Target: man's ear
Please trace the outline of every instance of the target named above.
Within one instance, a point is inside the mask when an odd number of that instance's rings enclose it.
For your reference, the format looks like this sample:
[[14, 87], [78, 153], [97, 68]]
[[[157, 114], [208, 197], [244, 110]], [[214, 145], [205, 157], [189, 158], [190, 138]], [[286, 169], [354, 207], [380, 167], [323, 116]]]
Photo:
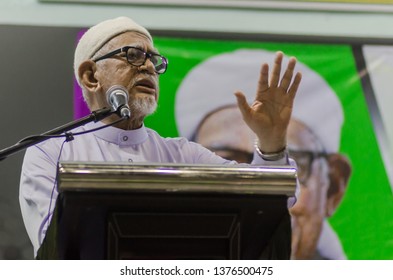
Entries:
[[340, 203], [345, 193], [352, 170], [350, 162], [345, 156], [337, 153], [334, 153], [329, 155], [328, 159], [330, 184], [327, 195], [327, 216], [331, 216], [333, 214]]
[[95, 76], [96, 68], [96, 64], [91, 60], [86, 60], [79, 66], [78, 71], [79, 78], [82, 85], [90, 92], [95, 92], [99, 84]]

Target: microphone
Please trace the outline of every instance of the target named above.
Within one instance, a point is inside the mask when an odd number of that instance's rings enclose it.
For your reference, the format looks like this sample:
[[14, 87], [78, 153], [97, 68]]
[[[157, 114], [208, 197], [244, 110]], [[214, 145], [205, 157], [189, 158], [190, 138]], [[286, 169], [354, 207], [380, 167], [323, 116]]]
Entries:
[[107, 101], [111, 106], [112, 110], [118, 112], [119, 116], [123, 118], [130, 118], [131, 114], [130, 107], [129, 109], [128, 102], [128, 97], [129, 97], [127, 89], [124, 87], [119, 85], [115, 85], [111, 87], [110, 87], [106, 93]]

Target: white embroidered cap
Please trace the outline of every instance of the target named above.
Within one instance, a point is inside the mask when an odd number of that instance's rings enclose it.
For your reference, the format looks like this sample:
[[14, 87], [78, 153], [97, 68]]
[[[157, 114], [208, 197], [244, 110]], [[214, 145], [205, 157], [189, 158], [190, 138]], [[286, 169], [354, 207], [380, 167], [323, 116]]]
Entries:
[[120, 17], [112, 19], [101, 22], [94, 26], [88, 29], [84, 34], [79, 41], [75, 51], [74, 60], [74, 74], [79, 84], [78, 69], [82, 62], [92, 58], [97, 51], [111, 39], [116, 36], [120, 34], [125, 32], [132, 31], [138, 32], [144, 35], [148, 38], [153, 42], [153, 40], [149, 32], [142, 26], [138, 24], [131, 19], [127, 17]]

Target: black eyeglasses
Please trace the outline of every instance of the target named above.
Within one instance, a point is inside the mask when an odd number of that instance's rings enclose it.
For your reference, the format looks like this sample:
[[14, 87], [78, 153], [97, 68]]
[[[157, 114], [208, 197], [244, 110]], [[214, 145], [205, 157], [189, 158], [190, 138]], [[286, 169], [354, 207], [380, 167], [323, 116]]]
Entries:
[[298, 168], [297, 172], [298, 178], [301, 183], [305, 184], [309, 178], [311, 174], [311, 166], [314, 160], [315, 160], [319, 158], [327, 158], [328, 154], [324, 151], [320, 152], [311, 151], [299, 150], [293, 150], [289, 149], [288, 153], [291, 158], [295, 160], [296, 163]]
[[117, 54], [122, 53], [126, 53], [124, 55], [129, 63], [134, 66], [139, 66], [144, 65], [147, 59], [149, 58], [153, 65], [157, 74], [162, 74], [166, 72], [168, 64], [168, 60], [164, 56], [154, 53], [144, 51], [136, 47], [126, 46], [119, 49], [113, 51], [100, 57], [93, 59], [94, 62], [109, 58]]

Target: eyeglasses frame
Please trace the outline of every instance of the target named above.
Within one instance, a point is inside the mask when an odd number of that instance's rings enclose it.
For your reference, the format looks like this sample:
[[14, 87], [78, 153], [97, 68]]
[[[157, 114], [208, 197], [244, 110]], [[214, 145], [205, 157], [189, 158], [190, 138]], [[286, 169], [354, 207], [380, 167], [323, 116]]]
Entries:
[[[146, 52], [143, 50], [137, 47], [131, 46], [127, 46], [120, 48], [110, 52], [97, 58], [91, 60], [95, 61], [93, 62], [98, 62], [98, 61], [113, 57], [115, 55], [124, 52], [124, 57], [126, 57], [128, 63], [132, 65], [137, 67], [141, 66], [145, 64], [147, 59], [149, 58], [150, 59], [154, 56], [159, 56], [164, 61], [166, 66], [164, 72], [161, 73], [157, 72], [155, 68], [155, 73], [159, 74], [160, 75], [165, 73], [167, 69], [168, 63], [168, 59], [165, 57], [159, 54], [150, 52]], [[127, 53], [129, 49], [135, 49], [140, 51], [144, 54], [145, 58], [142, 64], [134, 64], [129, 61], [127, 55]]]
[[308, 164], [305, 178], [304, 177], [302, 181], [307, 182], [310, 177], [311, 173], [311, 168], [313, 161], [319, 158], [325, 158], [327, 161], [330, 154], [325, 151], [320, 151], [300, 150], [293, 150], [289, 149], [288, 153], [290, 158], [292, 154], [292, 156], [297, 157], [293, 154], [299, 153], [297, 154], [306, 154], [309, 158], [310, 160]]

